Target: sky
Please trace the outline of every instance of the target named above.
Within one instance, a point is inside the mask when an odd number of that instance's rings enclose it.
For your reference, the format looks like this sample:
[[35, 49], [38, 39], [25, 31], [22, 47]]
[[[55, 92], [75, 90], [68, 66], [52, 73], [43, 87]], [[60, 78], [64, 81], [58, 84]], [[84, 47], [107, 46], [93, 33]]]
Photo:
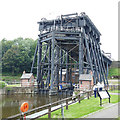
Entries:
[[100, 42], [102, 43], [101, 48], [103, 50], [107, 53], [111, 53], [114, 60], [118, 60], [118, 0], [0, 0], [0, 39], [1, 41], [4, 37], [8, 40], [12, 40], [19, 37], [37, 39], [39, 34], [37, 21], [38, 23], [42, 18], [51, 19], [55, 19], [62, 14], [62, 15], [67, 14], [76, 13], [76, 11], [79, 15], [81, 12], [85, 12], [89, 17], [98, 29], [102, 35], [101, 36]]

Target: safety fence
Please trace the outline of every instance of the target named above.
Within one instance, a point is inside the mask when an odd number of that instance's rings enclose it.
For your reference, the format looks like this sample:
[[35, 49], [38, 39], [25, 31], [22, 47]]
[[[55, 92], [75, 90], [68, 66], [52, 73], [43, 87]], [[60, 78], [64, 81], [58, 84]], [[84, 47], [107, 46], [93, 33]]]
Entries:
[[120, 90], [120, 85], [109, 85], [109, 90], [111, 91], [116, 90]]
[[[33, 119], [35, 119], [43, 116], [47, 114], [48, 114], [48, 118], [51, 118], [51, 114], [52, 112], [57, 110], [60, 109], [61, 109], [61, 113], [62, 111], [62, 107], [66, 107], [66, 111], [69, 107], [67, 107], [71, 104], [76, 103], [74, 102], [79, 102], [85, 98], [89, 99], [93, 94], [93, 91], [91, 90], [87, 91], [85, 91], [82, 93], [76, 94], [78, 95], [73, 96], [57, 101], [53, 103], [48, 103], [50, 104], [45, 105], [32, 109], [27, 112], [23, 113], [19, 113], [19, 114], [8, 117], [7, 119], [16, 120], [16, 119], [19, 120], [17, 119], [23, 120], [25, 114], [26, 116], [26, 118]], [[110, 85], [109, 87], [109, 91], [111, 91], [115, 90], [120, 89], [120, 86], [118, 85]]]
[[62, 107], [66, 107], [66, 111], [69, 107], [67, 107], [71, 104], [76, 103], [74, 102], [79, 102], [85, 98], [89, 99], [92, 95], [93, 93], [93, 91], [89, 90], [90, 91], [86, 91], [82, 93], [76, 94], [78, 95], [73, 96], [57, 101], [53, 103], [48, 103], [50, 104], [45, 105], [32, 109], [27, 112], [21, 113], [8, 117], [7, 119], [16, 120], [21, 119], [19, 120], [23, 120], [25, 114], [26, 118], [32, 119], [35, 119], [47, 114], [48, 114], [48, 118], [51, 118], [51, 114], [54, 110], [55, 111], [59, 109], [62, 109]]

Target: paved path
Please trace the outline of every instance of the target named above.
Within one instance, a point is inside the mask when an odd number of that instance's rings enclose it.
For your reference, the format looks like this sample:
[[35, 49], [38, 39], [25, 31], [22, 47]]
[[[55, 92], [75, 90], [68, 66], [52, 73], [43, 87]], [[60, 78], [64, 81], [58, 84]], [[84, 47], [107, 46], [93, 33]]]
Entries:
[[112, 95], [120, 95], [120, 93], [109, 93]]
[[85, 117], [88, 118], [118, 118], [119, 115], [120, 117], [120, 113], [118, 112], [118, 108], [120, 111], [120, 101], [119, 103], [108, 105], [110, 106], [105, 107], [105, 109], [100, 110], [94, 113], [92, 113]]

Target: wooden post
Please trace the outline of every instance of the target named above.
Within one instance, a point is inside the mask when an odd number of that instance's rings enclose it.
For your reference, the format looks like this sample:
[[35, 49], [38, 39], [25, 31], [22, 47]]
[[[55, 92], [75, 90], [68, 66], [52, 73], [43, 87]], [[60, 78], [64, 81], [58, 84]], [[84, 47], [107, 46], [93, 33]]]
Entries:
[[115, 89], [115, 84], [114, 86], [114, 91]]
[[89, 92], [87, 92], [88, 100], [89, 98]]
[[92, 90], [90, 90], [90, 98], [92, 95]]
[[68, 110], [68, 99], [66, 99], [66, 110]]
[[100, 97], [100, 106], [102, 106], [102, 99]]
[[51, 104], [49, 104], [48, 111], [48, 118], [51, 118]]
[[109, 104], [110, 102], [110, 96], [109, 98]]
[[23, 120], [24, 114], [25, 113], [21, 113], [20, 120]]
[[78, 101], [80, 104], [80, 95], [78, 95]]

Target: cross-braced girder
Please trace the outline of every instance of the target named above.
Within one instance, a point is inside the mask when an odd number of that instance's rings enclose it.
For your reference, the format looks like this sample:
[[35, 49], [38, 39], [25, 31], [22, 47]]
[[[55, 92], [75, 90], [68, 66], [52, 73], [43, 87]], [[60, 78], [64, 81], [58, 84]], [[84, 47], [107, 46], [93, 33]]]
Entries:
[[73, 78], [75, 74], [78, 74], [78, 78], [76, 81], [77, 83], [81, 74], [87, 74], [92, 72], [93, 76], [94, 84], [103, 82], [105, 86], [108, 85], [107, 74], [108, 76], [108, 65], [112, 64], [111, 63], [111, 60], [107, 58], [106, 62], [105, 57], [101, 52], [100, 47], [100, 33], [88, 16], [84, 13], [82, 13], [79, 17], [79, 15], [75, 13], [76, 14], [62, 15], [61, 14], [61, 19], [50, 20], [46, 20], [39, 22], [39, 27], [40, 33], [39, 38], [35, 52], [34, 58], [31, 70], [32, 73], [34, 67], [35, 57], [37, 54], [37, 76], [38, 88], [42, 88], [54, 90], [58, 90], [59, 86], [62, 82], [66, 83], [70, 83], [75, 82]]

